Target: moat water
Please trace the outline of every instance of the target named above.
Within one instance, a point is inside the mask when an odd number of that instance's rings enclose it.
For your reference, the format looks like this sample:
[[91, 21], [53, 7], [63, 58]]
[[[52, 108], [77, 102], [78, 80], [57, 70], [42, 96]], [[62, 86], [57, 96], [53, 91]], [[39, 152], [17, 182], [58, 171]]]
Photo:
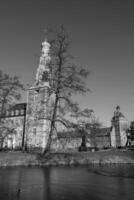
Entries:
[[0, 168], [0, 200], [120, 200], [134, 200], [134, 165], [120, 165], [100, 166], [94, 165], [96, 166], [84, 167], [29, 167], [18, 167]]

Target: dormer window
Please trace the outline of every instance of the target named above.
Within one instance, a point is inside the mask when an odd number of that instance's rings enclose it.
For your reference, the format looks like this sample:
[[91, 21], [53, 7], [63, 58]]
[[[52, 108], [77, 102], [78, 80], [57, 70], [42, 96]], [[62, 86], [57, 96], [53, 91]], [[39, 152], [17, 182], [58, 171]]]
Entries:
[[14, 111], [12, 109], [11, 114], [11, 116], [14, 116]]
[[16, 110], [15, 113], [15, 115], [19, 115], [19, 110]]
[[24, 115], [24, 111], [25, 110], [21, 109], [20, 114], [23, 115]]

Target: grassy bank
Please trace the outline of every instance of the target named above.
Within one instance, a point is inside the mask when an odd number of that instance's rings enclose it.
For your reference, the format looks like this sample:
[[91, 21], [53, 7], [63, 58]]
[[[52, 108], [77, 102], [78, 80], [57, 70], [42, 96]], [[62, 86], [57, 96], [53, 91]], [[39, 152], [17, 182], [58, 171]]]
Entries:
[[87, 152], [78, 152], [58, 153], [52, 153], [46, 156], [41, 155], [37, 154], [24, 153], [20, 152], [0, 152], [0, 165], [1, 167], [8, 166], [32, 166], [36, 165], [36, 166], [63, 165], [81, 165], [100, 164], [108, 164], [129, 163], [134, 164], [134, 151], [130, 151], [112, 150], [105, 150], [107, 151]]
[[38, 165], [37, 155], [25, 153], [19, 152], [0, 152], [0, 166], [23, 166], [34, 165]]

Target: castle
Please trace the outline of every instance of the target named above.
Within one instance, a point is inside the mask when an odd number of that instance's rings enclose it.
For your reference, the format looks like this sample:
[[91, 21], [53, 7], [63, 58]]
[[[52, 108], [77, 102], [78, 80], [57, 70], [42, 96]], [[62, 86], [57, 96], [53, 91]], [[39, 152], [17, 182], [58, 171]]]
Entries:
[[48, 121], [47, 117], [48, 117], [50, 98], [50, 67], [49, 69], [51, 59], [50, 54], [50, 45], [47, 41], [46, 38], [45, 40], [42, 44], [42, 49], [39, 64], [36, 75], [36, 80], [34, 84], [31, 88], [28, 89], [27, 93], [27, 101], [26, 122], [26, 130], [25, 145], [30, 149], [34, 147], [35, 148], [40, 148], [45, 149], [48, 136], [50, 129], [50, 121]]
[[[14, 133], [8, 135], [3, 139], [1, 136], [0, 140], [1, 146], [14, 149], [16, 148], [39, 149], [45, 149], [50, 129], [50, 122], [47, 118], [50, 111], [51, 105], [51, 81], [50, 64], [51, 60], [50, 51], [50, 45], [45, 38], [45, 40], [42, 44], [41, 56], [40, 57], [39, 65], [37, 69], [35, 81], [32, 87], [27, 90], [27, 103], [18, 104], [14, 106], [11, 110], [6, 111], [4, 118], [9, 122], [10, 120], [15, 129]], [[128, 126], [129, 123], [126, 121], [124, 117], [120, 115], [119, 107], [117, 108], [112, 119], [112, 126], [107, 128], [99, 129], [95, 130], [95, 133], [93, 129], [88, 130], [88, 138], [89, 136], [88, 145], [90, 148], [95, 146], [99, 148], [107, 147], [111, 147], [115, 148], [120, 147], [125, 145], [127, 139], [125, 130]], [[58, 133], [57, 137], [53, 141], [52, 148], [56, 150], [60, 149], [61, 150], [71, 148], [78, 148], [81, 144], [81, 136], [75, 131], [67, 132], [62, 134]]]

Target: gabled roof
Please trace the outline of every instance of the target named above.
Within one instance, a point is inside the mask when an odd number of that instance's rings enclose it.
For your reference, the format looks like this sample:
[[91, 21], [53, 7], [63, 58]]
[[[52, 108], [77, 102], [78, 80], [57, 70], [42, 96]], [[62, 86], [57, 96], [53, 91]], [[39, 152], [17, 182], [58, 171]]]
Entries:
[[108, 136], [109, 135], [111, 131], [111, 127], [104, 127], [106, 128], [101, 128], [91, 129], [91, 136], [95, 136], [94, 135], [98, 137], [101, 136], [99, 137], [104, 136]]
[[28, 104], [24, 103], [18, 103], [20, 104], [16, 104], [9, 109], [12, 110], [17, 110], [26, 109], [26, 105]]
[[[111, 131], [111, 127], [108, 127], [104, 128], [98, 128], [94, 129], [96, 128], [91, 128], [89, 131], [89, 129], [86, 131], [84, 132], [86, 133], [88, 137], [94, 137], [92, 136], [100, 137], [109, 136], [109, 135]], [[81, 138], [82, 136], [82, 131], [74, 130], [70, 130], [72, 131], [66, 131], [58, 132], [57, 134], [58, 138]]]
[[81, 137], [81, 133], [79, 131], [73, 130], [71, 131], [66, 131], [58, 132], [57, 134], [58, 138], [77, 138]]
[[2, 114], [2, 118], [15, 117], [22, 116], [26, 115], [26, 105], [28, 104], [24, 103], [18, 103], [20, 104], [16, 104], [12, 106], [8, 109], [7, 109], [3, 115]]

